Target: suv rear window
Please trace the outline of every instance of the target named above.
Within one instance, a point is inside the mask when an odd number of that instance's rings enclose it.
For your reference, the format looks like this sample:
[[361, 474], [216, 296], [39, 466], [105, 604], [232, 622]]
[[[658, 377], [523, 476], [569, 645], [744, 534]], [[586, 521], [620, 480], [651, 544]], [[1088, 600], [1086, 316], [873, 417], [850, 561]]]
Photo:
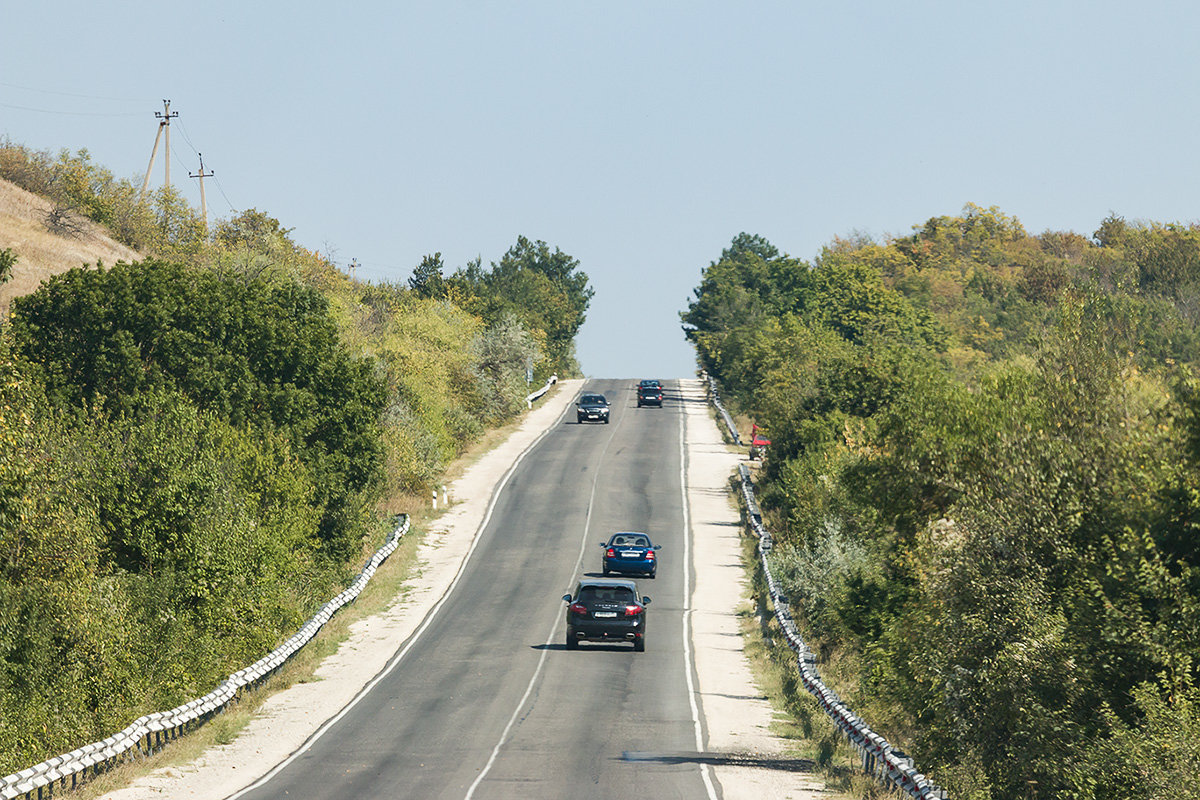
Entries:
[[625, 587], [611, 587], [585, 586], [580, 589], [577, 601], [585, 603], [598, 602], [608, 602], [619, 603], [636, 602], [636, 596], [632, 589]]

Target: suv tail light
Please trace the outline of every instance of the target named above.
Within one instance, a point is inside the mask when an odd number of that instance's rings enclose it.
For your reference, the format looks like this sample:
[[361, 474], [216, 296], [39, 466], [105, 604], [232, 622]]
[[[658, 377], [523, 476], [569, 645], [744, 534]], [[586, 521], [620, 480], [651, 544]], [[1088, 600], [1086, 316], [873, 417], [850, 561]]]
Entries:
[[643, 612], [643, 606], [635, 604], [625, 606], [625, 616], [637, 616]]
[[570, 612], [581, 615], [585, 615], [589, 612], [586, 606], [580, 603], [574, 603], [569, 606]]

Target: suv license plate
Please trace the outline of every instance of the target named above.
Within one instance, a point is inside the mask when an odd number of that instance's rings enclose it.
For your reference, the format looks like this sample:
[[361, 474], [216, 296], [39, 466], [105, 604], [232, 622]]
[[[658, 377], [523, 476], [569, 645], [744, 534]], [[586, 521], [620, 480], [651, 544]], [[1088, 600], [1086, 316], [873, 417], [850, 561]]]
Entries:
[[593, 615], [597, 618], [614, 618], [618, 615], [613, 611], [598, 611]]

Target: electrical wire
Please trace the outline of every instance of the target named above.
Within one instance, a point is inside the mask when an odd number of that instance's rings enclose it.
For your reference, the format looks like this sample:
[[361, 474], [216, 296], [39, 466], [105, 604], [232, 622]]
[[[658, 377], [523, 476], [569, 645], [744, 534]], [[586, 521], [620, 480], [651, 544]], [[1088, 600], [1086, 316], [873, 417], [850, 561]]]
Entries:
[[0, 103], [0, 107], [8, 108], [39, 113], [73, 116], [94, 117], [125, 117], [142, 116], [142, 112], [85, 112], [61, 111], [37, 108], [5, 103]]
[[216, 178], [214, 173], [213, 179], [217, 186], [219, 191], [229, 206], [230, 212], [236, 214], [237, 210], [227, 196], [218, 178]]
[[[186, 131], [186, 129], [177, 119], [174, 124], [178, 125], [181, 134], [186, 142], [199, 157], [201, 153], [191, 140]], [[216, 184], [220, 192], [228, 205], [231, 212], [236, 213], [236, 209], [226, 194], [218, 179], [215, 179], [215, 173], [204, 177], [211, 177]]]
[[45, 94], [92, 99], [120, 102], [133, 102], [140, 103], [155, 102], [157, 101], [141, 98], [122, 98], [99, 96], [79, 93], [56, 91], [26, 86], [5, 82], [0, 82], [1, 86]]
[[177, 125], [183, 138], [199, 157], [200, 152], [192, 142], [183, 125], [177, 118], [174, 124]]

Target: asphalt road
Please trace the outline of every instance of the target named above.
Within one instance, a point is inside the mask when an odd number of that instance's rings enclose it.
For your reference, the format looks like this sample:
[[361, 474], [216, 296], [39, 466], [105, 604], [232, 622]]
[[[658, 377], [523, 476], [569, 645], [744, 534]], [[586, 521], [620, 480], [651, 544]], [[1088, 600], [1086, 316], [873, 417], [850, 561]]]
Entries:
[[[636, 408], [635, 381], [588, 381], [585, 390], [605, 392], [612, 406], [611, 424], [577, 424], [573, 407], [523, 460], [498, 494], [492, 515], [454, 590], [426, 628], [415, 636], [403, 658], [352, 707], [264, 783], [237, 797], [309, 800], [385, 798], [703, 798], [712, 796], [701, 766], [675, 754], [698, 750], [684, 631], [685, 591], [689, 581], [681, 484], [681, 402], [677, 388], [668, 382], [664, 408]], [[629, 645], [582, 644], [578, 651], [566, 652], [563, 596], [582, 574], [600, 575], [600, 541], [616, 530], [645, 530], [662, 546], [657, 579], [639, 581], [642, 594], [650, 596], [646, 653], [634, 653]]]

